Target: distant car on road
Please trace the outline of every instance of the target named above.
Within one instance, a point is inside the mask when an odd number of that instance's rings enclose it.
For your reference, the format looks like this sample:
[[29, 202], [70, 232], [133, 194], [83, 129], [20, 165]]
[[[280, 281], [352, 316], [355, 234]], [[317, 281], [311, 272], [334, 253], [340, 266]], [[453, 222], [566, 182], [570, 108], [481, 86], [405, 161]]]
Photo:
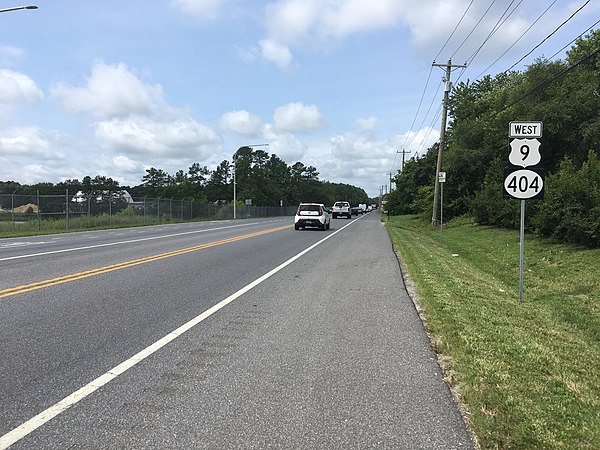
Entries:
[[330, 228], [330, 222], [331, 218], [324, 205], [319, 203], [301, 203], [298, 208], [295, 217], [295, 230], [299, 230], [308, 227], [315, 227], [321, 230], [325, 230]]
[[335, 219], [340, 216], [344, 216], [350, 219], [352, 218], [352, 213], [350, 205], [348, 202], [338, 201], [340, 202], [335, 202], [332, 209], [332, 215], [334, 219]]

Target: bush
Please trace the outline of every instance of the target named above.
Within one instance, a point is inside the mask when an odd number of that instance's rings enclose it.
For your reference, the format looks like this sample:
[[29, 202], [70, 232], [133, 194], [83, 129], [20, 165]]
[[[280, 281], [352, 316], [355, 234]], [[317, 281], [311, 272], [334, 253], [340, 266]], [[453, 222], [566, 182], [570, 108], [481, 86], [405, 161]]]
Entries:
[[513, 229], [518, 229], [520, 225], [520, 202], [515, 200], [507, 200], [502, 198], [503, 170], [503, 166], [498, 158], [492, 161], [484, 179], [483, 186], [476, 194], [471, 203], [471, 212], [477, 223], [481, 225], [490, 225]]
[[561, 162], [560, 169], [556, 174], [547, 177], [545, 185], [545, 200], [540, 206], [535, 219], [536, 228], [541, 235], [555, 237], [563, 241], [580, 244], [590, 247], [600, 247], [600, 163], [595, 153], [591, 150], [588, 155], [588, 159], [578, 171], [568, 156]]

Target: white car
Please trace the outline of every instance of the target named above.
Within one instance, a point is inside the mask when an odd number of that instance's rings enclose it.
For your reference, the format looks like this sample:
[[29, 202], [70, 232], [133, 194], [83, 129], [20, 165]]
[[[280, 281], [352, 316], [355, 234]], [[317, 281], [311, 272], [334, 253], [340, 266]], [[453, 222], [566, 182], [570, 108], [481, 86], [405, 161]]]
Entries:
[[334, 219], [335, 219], [341, 216], [344, 216], [351, 220], [352, 216], [352, 212], [351, 207], [349, 202], [341, 201], [339, 201], [334, 203], [332, 210], [332, 214]]
[[321, 230], [325, 230], [330, 228], [330, 216], [323, 204], [317, 203], [301, 203], [298, 208], [295, 217], [295, 230], [299, 230], [308, 227], [315, 227]]

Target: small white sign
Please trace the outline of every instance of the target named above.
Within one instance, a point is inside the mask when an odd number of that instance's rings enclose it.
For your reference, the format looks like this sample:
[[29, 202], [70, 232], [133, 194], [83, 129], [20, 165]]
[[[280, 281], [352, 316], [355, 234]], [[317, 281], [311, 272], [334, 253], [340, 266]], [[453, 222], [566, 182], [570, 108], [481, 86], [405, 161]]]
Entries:
[[513, 139], [510, 143], [511, 151], [509, 156], [509, 160], [512, 165], [524, 167], [533, 166], [539, 164], [541, 160], [540, 147], [540, 142], [536, 139]]
[[509, 138], [542, 138], [543, 123], [541, 121], [529, 122], [518, 122], [510, 122], [509, 129]]
[[446, 172], [439, 172], [438, 176], [438, 180], [440, 183], [444, 183], [446, 180]]

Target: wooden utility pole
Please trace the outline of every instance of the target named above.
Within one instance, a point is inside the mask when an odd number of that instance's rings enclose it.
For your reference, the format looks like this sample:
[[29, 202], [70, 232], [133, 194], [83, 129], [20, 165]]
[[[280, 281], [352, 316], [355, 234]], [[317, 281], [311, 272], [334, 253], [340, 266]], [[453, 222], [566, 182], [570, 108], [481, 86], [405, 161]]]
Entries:
[[405, 155], [412, 153], [409, 151], [407, 151], [403, 148], [401, 152], [399, 151], [396, 152], [398, 153], [402, 153], [402, 159], [401, 170], [401, 174], [403, 171], [403, 169], [405, 161]]
[[437, 159], [435, 178], [434, 197], [432, 217], [432, 227], [437, 225], [440, 197], [440, 184], [438, 179], [438, 175], [442, 168], [443, 152], [445, 148], [445, 145], [447, 114], [449, 93], [451, 89], [452, 85], [450, 80], [452, 68], [466, 68], [466, 65], [452, 65], [451, 59], [445, 64], [439, 64], [433, 63], [432, 66], [442, 67], [446, 68], [444, 97], [443, 98], [443, 104], [439, 145]]

